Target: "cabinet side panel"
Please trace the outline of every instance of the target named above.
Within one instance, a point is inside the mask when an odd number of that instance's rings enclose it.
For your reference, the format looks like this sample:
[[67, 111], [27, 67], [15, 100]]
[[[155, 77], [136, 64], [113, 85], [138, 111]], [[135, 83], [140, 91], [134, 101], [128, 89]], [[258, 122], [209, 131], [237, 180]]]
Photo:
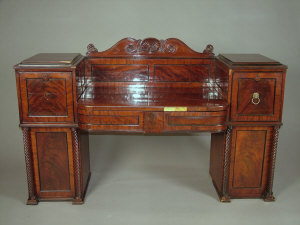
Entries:
[[36, 132], [36, 140], [38, 165], [39, 171], [40, 191], [70, 191], [71, 189], [69, 173], [68, 147], [67, 136], [66, 132]]
[[223, 133], [213, 133], [211, 136], [211, 141], [210, 160], [210, 174], [214, 184], [219, 194], [220, 195], [222, 191], [223, 169], [224, 147], [225, 147], [225, 134]]
[[87, 187], [88, 182], [90, 174], [90, 170], [89, 149], [89, 138], [88, 133], [84, 132], [81, 132], [80, 135], [80, 146], [81, 156], [82, 182], [83, 188], [82, 193], [83, 191], [84, 192]]

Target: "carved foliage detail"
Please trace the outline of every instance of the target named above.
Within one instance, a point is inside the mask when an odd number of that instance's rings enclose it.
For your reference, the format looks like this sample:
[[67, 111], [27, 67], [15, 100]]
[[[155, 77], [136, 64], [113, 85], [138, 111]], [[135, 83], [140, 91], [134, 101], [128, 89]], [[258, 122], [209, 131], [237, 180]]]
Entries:
[[170, 44], [166, 44], [166, 40], [160, 40], [153, 38], [146, 38], [148, 39], [141, 40], [137, 40], [134, 42], [125, 46], [125, 48], [126, 52], [131, 54], [138, 53], [146, 53], [151, 54], [157, 52], [175, 53], [176, 49], [176, 47]]

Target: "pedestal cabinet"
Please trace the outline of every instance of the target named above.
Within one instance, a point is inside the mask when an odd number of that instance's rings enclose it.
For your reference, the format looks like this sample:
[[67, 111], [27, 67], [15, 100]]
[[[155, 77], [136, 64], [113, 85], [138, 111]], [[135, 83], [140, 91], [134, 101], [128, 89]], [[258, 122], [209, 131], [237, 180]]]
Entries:
[[15, 66], [20, 114], [20, 125], [23, 131], [25, 155], [29, 195], [28, 204], [37, 204], [38, 201], [47, 200], [73, 200], [73, 203], [82, 204], [90, 173], [89, 162], [88, 135], [77, 128], [77, 107], [76, 103], [78, 98], [84, 89], [84, 66], [83, 57], [79, 54], [39, 54], [26, 60]]
[[263, 56], [256, 54], [221, 54], [217, 60], [217, 72], [220, 78], [218, 82], [224, 91], [228, 93], [227, 99], [230, 104], [227, 120], [228, 128], [226, 133], [222, 134], [212, 134], [211, 151], [210, 172], [215, 186], [222, 201], [230, 201], [230, 198], [263, 198], [267, 201], [272, 201], [275, 199], [272, 191], [274, 171], [279, 129], [281, 125], [283, 100], [284, 96], [284, 86], [286, 71], [286, 67], [275, 61]]

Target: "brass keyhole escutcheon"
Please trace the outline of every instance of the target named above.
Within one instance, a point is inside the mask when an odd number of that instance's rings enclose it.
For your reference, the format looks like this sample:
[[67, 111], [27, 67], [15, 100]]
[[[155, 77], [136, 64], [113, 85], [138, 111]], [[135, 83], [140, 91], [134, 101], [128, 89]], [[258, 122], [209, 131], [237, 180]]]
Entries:
[[260, 103], [260, 99], [259, 94], [258, 92], [254, 92], [252, 96], [252, 101], [251, 99], [252, 104], [257, 105]]

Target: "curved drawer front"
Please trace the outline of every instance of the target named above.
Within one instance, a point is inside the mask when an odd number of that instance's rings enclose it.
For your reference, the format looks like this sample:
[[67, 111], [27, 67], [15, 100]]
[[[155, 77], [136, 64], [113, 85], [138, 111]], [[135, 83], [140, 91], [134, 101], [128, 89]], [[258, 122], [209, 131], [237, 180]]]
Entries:
[[225, 121], [226, 115], [226, 111], [211, 112], [207, 111], [208, 112], [165, 112], [164, 117], [164, 130], [167, 131], [179, 131], [177, 132], [183, 131], [188, 132], [207, 131], [214, 132], [221, 131], [226, 129]]
[[79, 125], [81, 129], [89, 130], [118, 131], [130, 131], [139, 132], [143, 131], [143, 112], [125, 111], [92, 111], [88, 114], [79, 114]]

